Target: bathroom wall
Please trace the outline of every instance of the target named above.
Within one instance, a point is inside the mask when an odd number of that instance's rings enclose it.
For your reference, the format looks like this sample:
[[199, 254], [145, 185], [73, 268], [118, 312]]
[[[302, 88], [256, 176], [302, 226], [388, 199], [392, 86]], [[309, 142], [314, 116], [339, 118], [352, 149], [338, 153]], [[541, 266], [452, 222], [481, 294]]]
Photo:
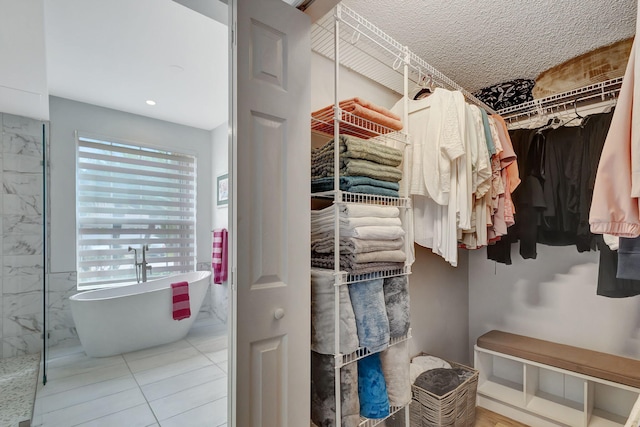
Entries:
[[[212, 147], [212, 168], [214, 172], [213, 178], [215, 188], [216, 177], [229, 172], [229, 140], [228, 123], [224, 123], [211, 131]], [[225, 323], [228, 315], [228, 293], [229, 291], [228, 282], [223, 282], [225, 283], [212, 285], [211, 292], [211, 301], [213, 308], [214, 315]], [[217, 189], [214, 188], [212, 202], [212, 219], [213, 229], [222, 228], [228, 228], [229, 222], [228, 214], [229, 210], [227, 205], [218, 207], [216, 202], [217, 200]]]
[[[51, 179], [50, 189], [51, 207], [51, 272], [49, 276], [48, 297], [49, 316], [47, 324], [51, 345], [64, 345], [66, 340], [76, 341], [77, 337], [67, 298], [76, 293], [75, 212], [75, 131], [150, 145], [162, 148], [174, 149], [197, 156], [197, 216], [196, 220], [197, 234], [197, 270], [209, 270], [211, 255], [211, 208], [213, 175], [211, 165], [211, 132], [204, 130], [180, 125], [57, 97], [50, 97], [51, 130], [50, 145]], [[197, 318], [209, 318], [213, 316], [211, 298], [207, 298]]]
[[42, 347], [43, 303], [43, 190], [42, 155], [43, 121], [7, 114], [0, 114], [0, 123], [2, 130], [0, 153], [0, 179], [2, 183], [0, 210], [0, 223], [2, 230], [0, 237], [0, 259], [3, 265], [0, 274], [0, 357], [10, 357], [40, 351]]

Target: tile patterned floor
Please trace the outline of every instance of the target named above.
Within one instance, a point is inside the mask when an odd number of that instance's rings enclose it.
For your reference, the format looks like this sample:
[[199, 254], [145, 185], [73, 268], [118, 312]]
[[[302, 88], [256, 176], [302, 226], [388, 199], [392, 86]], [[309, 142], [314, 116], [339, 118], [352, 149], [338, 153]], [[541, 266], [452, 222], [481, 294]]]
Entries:
[[185, 339], [166, 345], [105, 358], [93, 358], [86, 356], [81, 347], [62, 349], [52, 349], [52, 357], [48, 366], [48, 384], [37, 391], [32, 427], [114, 427], [118, 426], [163, 427], [214, 427], [227, 426], [227, 343], [226, 326], [218, 322], [211, 323], [195, 325]]

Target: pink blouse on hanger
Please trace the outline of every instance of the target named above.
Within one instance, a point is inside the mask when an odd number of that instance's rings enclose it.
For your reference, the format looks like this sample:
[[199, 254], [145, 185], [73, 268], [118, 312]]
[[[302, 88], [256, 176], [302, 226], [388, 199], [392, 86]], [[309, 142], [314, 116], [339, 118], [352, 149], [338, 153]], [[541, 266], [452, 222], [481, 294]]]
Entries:
[[617, 104], [602, 152], [597, 172], [589, 219], [591, 232], [598, 234], [609, 234], [622, 237], [638, 237], [640, 233], [640, 222], [638, 200], [632, 196], [632, 131], [635, 55], [635, 43], [634, 41]]

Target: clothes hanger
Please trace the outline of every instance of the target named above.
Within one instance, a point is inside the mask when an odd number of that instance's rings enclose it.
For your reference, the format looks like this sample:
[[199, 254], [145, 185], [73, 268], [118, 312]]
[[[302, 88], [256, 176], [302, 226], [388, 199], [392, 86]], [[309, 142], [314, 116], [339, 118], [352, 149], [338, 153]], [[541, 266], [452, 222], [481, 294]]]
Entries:
[[610, 93], [610, 103], [605, 109], [603, 112], [604, 113], [610, 113], [615, 107], [617, 103], [617, 98], [616, 93]]
[[[429, 80], [423, 88], [418, 92], [414, 95], [413, 99], [416, 100], [422, 99], [432, 94], [435, 90], [435, 86], [432, 75], [428, 75]], [[422, 81], [424, 81], [425, 76]], [[421, 72], [421, 70], [418, 71]]]
[[548, 120], [547, 124], [539, 128], [539, 129], [535, 132], [539, 134], [548, 129], [556, 129], [561, 126], [563, 125], [562, 122], [558, 116], [555, 116]]
[[583, 126], [586, 122], [585, 117], [582, 116], [578, 113], [577, 108], [577, 103], [579, 99], [579, 98], [574, 100], [574, 112], [575, 116], [569, 120], [564, 123], [565, 126], [569, 123], [577, 119], [581, 120], [580, 126]]

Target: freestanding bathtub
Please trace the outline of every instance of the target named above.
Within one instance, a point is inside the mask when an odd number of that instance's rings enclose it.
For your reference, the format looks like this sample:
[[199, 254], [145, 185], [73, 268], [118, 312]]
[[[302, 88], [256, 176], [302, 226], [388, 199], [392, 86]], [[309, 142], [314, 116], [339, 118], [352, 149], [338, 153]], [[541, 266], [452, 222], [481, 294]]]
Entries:
[[[164, 344], [179, 340], [186, 336], [200, 309], [210, 283], [211, 272], [199, 271], [170, 276], [142, 283], [113, 288], [94, 290], [79, 293], [70, 297], [71, 311], [81, 343], [87, 355], [94, 357], [105, 357]], [[173, 320], [172, 309], [172, 296], [171, 283], [182, 282], [189, 282], [190, 317], [179, 321]]]

